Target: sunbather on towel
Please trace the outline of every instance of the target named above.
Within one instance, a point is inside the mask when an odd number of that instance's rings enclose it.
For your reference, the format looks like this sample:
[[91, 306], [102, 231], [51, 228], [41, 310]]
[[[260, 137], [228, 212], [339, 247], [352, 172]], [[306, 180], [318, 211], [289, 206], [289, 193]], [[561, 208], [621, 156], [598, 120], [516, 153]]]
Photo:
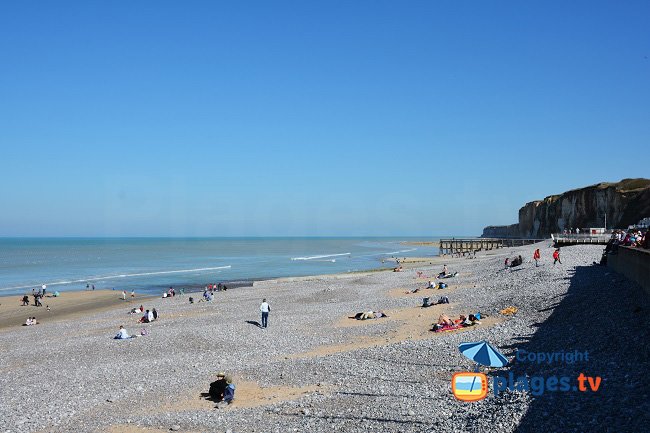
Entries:
[[456, 324], [446, 315], [442, 313], [439, 317], [437, 324], [442, 325], [447, 325], [452, 326]]
[[388, 317], [387, 314], [380, 310], [380, 311], [376, 312], [372, 311], [357, 313], [354, 317], [355, 319], [360, 320], [376, 319], [379, 318]]

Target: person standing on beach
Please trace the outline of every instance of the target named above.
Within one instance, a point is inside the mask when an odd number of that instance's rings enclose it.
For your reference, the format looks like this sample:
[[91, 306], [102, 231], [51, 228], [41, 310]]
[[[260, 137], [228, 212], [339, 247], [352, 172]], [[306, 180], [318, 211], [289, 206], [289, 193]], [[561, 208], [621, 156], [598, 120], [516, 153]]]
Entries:
[[561, 264], [562, 264], [560, 258], [560, 250], [559, 248], [555, 250], [553, 254], [554, 261], [553, 265], [554, 265], [559, 262]]
[[538, 266], [538, 261], [540, 260], [541, 256], [540, 250], [538, 249], [537, 249], [534, 251], [533, 258], [535, 262], [537, 268]]
[[270, 307], [266, 300], [267, 299], [263, 299], [262, 303], [260, 306], [260, 310], [262, 315], [261, 326], [263, 328], [267, 328], [268, 322], [268, 316], [270, 311]]
[[122, 299], [125, 300], [126, 300], [126, 292], [124, 289], [122, 292]]

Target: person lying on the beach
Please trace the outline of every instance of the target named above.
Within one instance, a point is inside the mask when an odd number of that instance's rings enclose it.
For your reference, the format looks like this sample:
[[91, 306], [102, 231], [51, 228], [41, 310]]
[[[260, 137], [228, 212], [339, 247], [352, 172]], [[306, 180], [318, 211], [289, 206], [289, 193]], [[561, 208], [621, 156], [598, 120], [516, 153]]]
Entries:
[[131, 338], [126, 330], [121, 324], [118, 334], [113, 338], [116, 339], [126, 339]]
[[130, 314], [139, 314], [143, 312], [140, 308], [136, 307], [134, 307], [134, 309], [133, 307], [129, 313]]
[[444, 279], [456, 277], [459, 273], [457, 270], [456, 272], [449, 274], [451, 273], [448, 273], [445, 275], [441, 277], [439, 276], [440, 279]]
[[431, 289], [435, 288], [435, 282], [430, 280], [427, 285], [426, 289]]
[[467, 317], [463, 315], [459, 315], [459, 319], [454, 320], [455, 324], [465, 327], [472, 326], [479, 324], [481, 324], [479, 320], [481, 316], [481, 312], [479, 312], [475, 314], [477, 315], [471, 314]]
[[461, 315], [459, 320], [453, 321], [446, 315], [442, 313], [439, 317], [438, 322], [433, 325], [432, 331], [436, 332], [449, 331], [459, 329], [468, 325], [462, 325], [467, 319], [466, 317]]
[[381, 310], [376, 312], [372, 311], [357, 313], [353, 318], [357, 320], [362, 320], [375, 319], [387, 317], [389, 316]]
[[402, 272], [403, 269], [402, 266], [397, 266], [399, 267], [395, 267], [393, 270], [393, 272]]

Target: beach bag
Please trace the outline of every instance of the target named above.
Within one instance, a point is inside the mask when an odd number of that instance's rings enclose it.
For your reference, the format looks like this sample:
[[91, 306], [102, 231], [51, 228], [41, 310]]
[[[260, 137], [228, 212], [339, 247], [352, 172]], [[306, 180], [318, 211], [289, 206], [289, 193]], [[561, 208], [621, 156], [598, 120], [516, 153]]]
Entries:
[[431, 306], [431, 298], [429, 297], [425, 297], [424, 299], [423, 297], [423, 302], [422, 307], [427, 307]]

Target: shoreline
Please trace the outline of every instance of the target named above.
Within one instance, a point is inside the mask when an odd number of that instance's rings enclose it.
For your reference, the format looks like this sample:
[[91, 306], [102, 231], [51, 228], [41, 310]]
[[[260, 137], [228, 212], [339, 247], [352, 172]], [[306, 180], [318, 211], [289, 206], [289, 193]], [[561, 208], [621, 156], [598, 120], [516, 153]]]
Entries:
[[[167, 287], [156, 287], [161, 292], [157, 294], [149, 292], [136, 292], [136, 299], [133, 303], [128, 290], [126, 302], [121, 299], [121, 290], [101, 289], [92, 290], [86, 289], [60, 291], [61, 296], [53, 297], [51, 293], [42, 299], [43, 307], [37, 307], [33, 306], [33, 297], [29, 294], [30, 306], [20, 306], [22, 294], [0, 296], [0, 331], [23, 325], [27, 317], [37, 316], [37, 320], [41, 323], [80, 317], [84, 314], [91, 314], [103, 312], [126, 305], [132, 308], [141, 304], [138, 300], [142, 301], [160, 298]], [[227, 290], [258, 287], [259, 285], [328, 280], [340, 280], [351, 279], [378, 273], [392, 273], [396, 263], [390, 267], [379, 267], [374, 269], [299, 276], [285, 276], [257, 279], [226, 281], [222, 283], [229, 285], [235, 284]], [[408, 257], [400, 260], [400, 264], [405, 272], [425, 266], [437, 266], [445, 263], [464, 262], [464, 257], [433, 256], [429, 257]], [[206, 285], [184, 285], [180, 284], [173, 287], [186, 287], [185, 294], [201, 293]], [[491, 250], [482, 255], [495, 255]], [[47, 312], [46, 305], [51, 306], [51, 311]], [[386, 263], [391, 261], [399, 259], [386, 259]]]
[[[60, 297], [54, 297], [51, 293], [42, 299], [42, 307], [33, 306], [33, 296], [29, 295], [30, 302], [29, 306], [22, 306], [22, 294], [0, 296], [0, 332], [9, 328], [23, 325], [27, 317], [36, 317], [40, 324], [57, 320], [64, 320], [107, 311], [124, 306], [131, 308], [138, 306], [145, 301], [162, 298], [162, 292], [167, 287], [160, 287], [161, 293], [157, 294], [136, 292], [136, 298], [131, 298], [127, 290], [127, 301], [121, 300], [121, 290], [100, 289], [92, 290], [85, 289], [60, 291]], [[255, 280], [242, 280], [223, 282], [228, 285], [235, 284], [227, 290], [247, 288], [252, 288], [260, 284], [278, 284], [289, 282], [308, 281], [330, 279], [344, 279], [384, 272], [393, 272], [393, 267], [369, 270], [340, 273], [310, 275], [291, 277], [279, 277]], [[186, 285], [185, 296], [202, 292], [205, 285]], [[49, 304], [51, 311], [46, 311]]]

